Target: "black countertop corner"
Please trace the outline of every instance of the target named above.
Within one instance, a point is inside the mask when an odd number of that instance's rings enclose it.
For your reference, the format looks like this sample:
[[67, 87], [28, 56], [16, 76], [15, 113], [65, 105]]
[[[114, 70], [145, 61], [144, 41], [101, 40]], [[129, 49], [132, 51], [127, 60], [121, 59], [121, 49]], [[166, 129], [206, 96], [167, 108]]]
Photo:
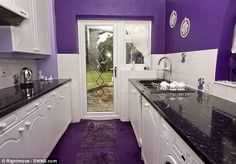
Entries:
[[220, 164], [236, 164], [236, 103], [231, 102], [224, 99], [207, 94], [200, 91], [194, 90], [195, 92], [185, 94], [183, 97], [171, 97], [171, 95], [165, 94], [161, 94], [153, 93], [139, 83], [139, 79], [131, 79], [129, 80], [140, 92], [153, 106], [156, 110], [170, 125], [181, 137], [205, 163]]
[[72, 80], [68, 79], [55, 79], [52, 81], [43, 81], [37, 80], [33, 81], [33, 85], [32, 89], [30, 88], [27, 89], [29, 90], [23, 89], [20, 85], [16, 85], [14, 86], [1, 89], [0, 90], [0, 118], [12, 112], [25, 105], [43, 95]]

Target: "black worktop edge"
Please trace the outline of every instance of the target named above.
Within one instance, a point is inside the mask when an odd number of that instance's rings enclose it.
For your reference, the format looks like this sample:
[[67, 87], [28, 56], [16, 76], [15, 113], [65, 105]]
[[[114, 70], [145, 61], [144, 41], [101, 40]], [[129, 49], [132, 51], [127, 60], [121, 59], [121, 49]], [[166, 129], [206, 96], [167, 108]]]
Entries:
[[40, 97], [61, 86], [71, 81], [71, 79], [54, 79], [57, 80], [65, 80], [59, 83], [60, 84], [55, 85], [48, 89], [33, 96], [28, 99], [25, 99], [8, 106], [3, 109], [0, 115], [0, 119], [5, 116], [18, 109], [26, 105]]
[[[165, 119], [166, 122], [167, 120], [167, 122], [174, 130], [187, 144], [197, 155], [198, 157], [202, 159], [204, 163], [208, 163], [213, 164], [215, 163], [205, 154], [201, 151], [190, 141], [189, 140], [185, 135], [181, 133], [181, 132], [173, 123], [169, 121], [168, 116], [165, 115], [154, 102], [149, 99], [148, 96], [145, 95], [144, 90], [145, 89], [141, 90], [140, 89], [137, 85], [141, 85], [136, 81], [138, 80], [130, 79], [129, 78], [129, 82], [137, 89], [139, 93], [143, 95], [146, 99], [154, 108], [161, 116], [161, 117]], [[192, 87], [191, 89], [193, 89]]]

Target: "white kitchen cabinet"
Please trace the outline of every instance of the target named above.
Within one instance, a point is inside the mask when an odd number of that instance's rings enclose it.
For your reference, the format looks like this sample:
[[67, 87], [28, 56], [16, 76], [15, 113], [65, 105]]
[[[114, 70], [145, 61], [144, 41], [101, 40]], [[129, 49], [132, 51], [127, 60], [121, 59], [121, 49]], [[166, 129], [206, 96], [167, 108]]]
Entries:
[[70, 87], [68, 85], [64, 85], [66, 86], [63, 86], [62, 91], [60, 96], [60, 100], [58, 104], [60, 105], [59, 108], [60, 108], [61, 116], [62, 119], [60, 120], [64, 121], [62, 123], [62, 128], [61, 128], [62, 130], [66, 128], [69, 122], [71, 122], [71, 118], [72, 118], [71, 112], [66, 109], [71, 108], [71, 104]]
[[24, 52], [35, 53], [36, 51], [36, 42], [35, 44], [36, 38], [36, 33], [33, 20], [34, 20], [33, 5], [32, 0], [24, 0], [18, 1], [20, 0], [15, 0], [14, 3], [29, 13], [29, 18], [24, 20], [19, 26], [15, 27], [12, 26], [11, 28], [12, 34], [12, 50], [15, 51], [20, 52]]
[[142, 141], [141, 140], [141, 117], [142, 107], [141, 103], [142, 99], [141, 94], [137, 91], [136, 87], [135, 89], [132, 85], [129, 85], [129, 100], [130, 117], [130, 121], [134, 131], [138, 144], [141, 148]]
[[143, 99], [142, 102], [142, 146], [142, 157], [144, 161], [145, 164], [154, 164], [159, 163], [159, 147], [160, 149], [159, 142], [160, 132], [159, 128], [160, 116], [155, 110], [148, 102], [146, 99]]
[[51, 13], [49, 8], [51, 7], [52, 0], [33, 0], [34, 8], [34, 16], [35, 16], [34, 20], [36, 35], [36, 48], [39, 54], [51, 54], [51, 52], [50, 47], [51, 49], [50, 42], [50, 30], [49, 17], [50, 19], [49, 14], [53, 14]]
[[54, 147], [59, 139], [60, 138], [60, 134], [62, 125], [60, 123], [61, 118], [61, 114], [59, 109], [60, 107], [56, 105], [56, 101], [57, 101], [56, 99], [52, 101], [47, 105], [47, 107], [49, 111], [47, 123], [48, 125], [48, 136], [49, 134], [48, 143], [50, 146], [51, 144], [53, 148]]
[[21, 122], [20, 122], [9, 129], [0, 135], [0, 157], [3, 158], [22, 158], [26, 156], [26, 153], [24, 148], [25, 142], [24, 138], [25, 134], [25, 128], [22, 120]]
[[0, 27], [0, 33], [2, 37], [0, 39], [0, 43], [3, 43], [5, 40], [5, 43], [0, 46], [0, 52], [7, 52], [5, 53], [14, 52], [21, 52], [33, 54], [40, 54], [49, 55], [51, 54], [50, 35], [50, 18], [49, 14], [52, 14], [50, 7], [52, 7], [52, 0], [13, 0], [15, 4], [23, 9], [29, 13], [29, 18], [24, 20], [19, 26], [13, 27], [15, 26], [5, 27]]
[[0, 119], [0, 157], [19, 158], [47, 158], [65, 131], [71, 120], [70, 87], [70, 83], [67, 83], [58, 88], [35, 100], [29, 104]]
[[47, 118], [48, 120], [47, 114], [48, 114], [46, 106], [44, 105], [36, 111], [24, 119], [24, 123], [26, 131], [25, 132], [26, 135], [25, 136], [27, 142], [27, 146], [26, 150], [28, 150], [27, 155], [28, 158], [45, 158], [47, 154], [47, 149], [48, 144], [47, 142], [48, 138], [47, 129]]
[[48, 129], [48, 134], [49, 136], [48, 143], [51, 147], [49, 148], [50, 152], [51, 152], [58, 141], [65, 131], [72, 119], [71, 112], [71, 103], [70, 90], [70, 86], [69, 84], [65, 84], [58, 89], [53, 94], [53, 95], [57, 94], [56, 95], [55, 99], [48, 104], [47, 105], [47, 106], [49, 113], [47, 121]]

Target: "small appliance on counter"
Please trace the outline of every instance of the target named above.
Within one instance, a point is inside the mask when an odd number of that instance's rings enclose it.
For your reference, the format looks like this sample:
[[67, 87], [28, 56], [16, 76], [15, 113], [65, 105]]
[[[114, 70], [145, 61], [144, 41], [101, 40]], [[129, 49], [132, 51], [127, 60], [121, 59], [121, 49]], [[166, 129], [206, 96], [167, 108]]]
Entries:
[[20, 85], [22, 89], [27, 88], [33, 88], [33, 76], [32, 78], [33, 73], [32, 70], [26, 67], [25, 67], [21, 69], [20, 76]]

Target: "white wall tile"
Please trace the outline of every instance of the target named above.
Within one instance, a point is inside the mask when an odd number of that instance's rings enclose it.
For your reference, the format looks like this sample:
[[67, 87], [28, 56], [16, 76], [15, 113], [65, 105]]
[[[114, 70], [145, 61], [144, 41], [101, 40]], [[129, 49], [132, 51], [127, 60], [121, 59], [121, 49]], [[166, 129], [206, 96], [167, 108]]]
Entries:
[[217, 49], [212, 49], [214, 50], [207, 50], [197, 51], [185, 52], [186, 57], [185, 58], [185, 62], [183, 63], [181, 62], [182, 58], [182, 52], [178, 53], [167, 54], [167, 55], [171, 60], [172, 62], [173, 72], [172, 76], [173, 80], [182, 81], [186, 83], [187, 85], [192, 87], [197, 88], [198, 84], [197, 80], [201, 77], [202, 78], [213, 81], [215, 77], [216, 60], [217, 54]]
[[33, 73], [33, 78], [35, 81], [38, 77], [38, 73], [36, 63], [36, 61], [31, 59], [20, 59], [0, 58], [0, 68], [6, 68], [7, 72], [6, 76], [4, 77], [0, 76], [0, 89], [3, 88], [11, 86], [15, 85], [14, 84], [14, 82], [13, 75], [16, 74], [20, 75], [20, 71], [23, 67], [27, 67], [31, 69]]
[[173, 70], [172, 79], [178, 81], [182, 81], [186, 83], [187, 85], [196, 89], [197, 89], [198, 83], [198, 78], [204, 78], [204, 91], [209, 92], [209, 93], [222, 98], [226, 99], [230, 101], [236, 102], [236, 86], [235, 88], [219, 84], [220, 83], [214, 83], [215, 77], [215, 73], [217, 57], [217, 49], [213, 49], [211, 50], [193, 51], [184, 53], [186, 54], [185, 60], [186, 59], [185, 63], [181, 63], [181, 58], [182, 53], [175, 53], [167, 54], [167, 56], [171, 59], [173, 67]]

